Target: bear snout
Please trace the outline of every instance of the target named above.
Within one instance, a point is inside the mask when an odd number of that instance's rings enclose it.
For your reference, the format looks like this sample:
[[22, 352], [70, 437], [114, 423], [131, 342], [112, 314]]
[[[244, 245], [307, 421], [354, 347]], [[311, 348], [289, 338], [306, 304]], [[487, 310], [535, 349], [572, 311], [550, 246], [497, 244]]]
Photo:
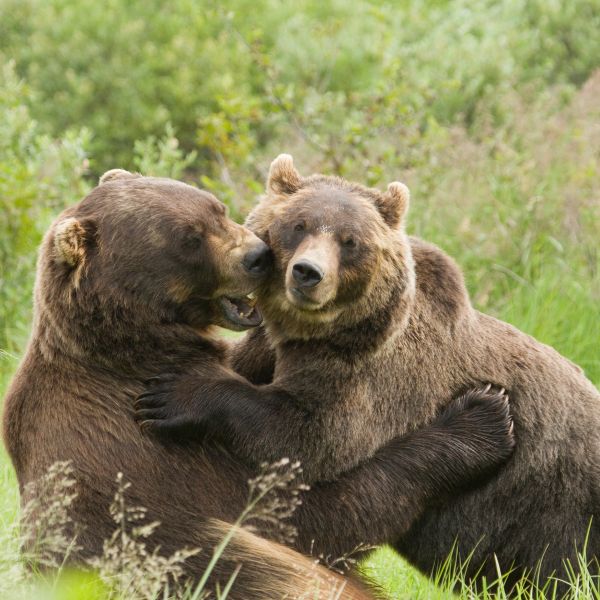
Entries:
[[259, 277], [264, 277], [272, 270], [273, 264], [273, 258], [271, 249], [263, 242], [259, 240], [257, 245], [245, 254], [242, 260], [242, 265], [246, 272], [252, 276]]
[[292, 275], [294, 280], [299, 287], [306, 288], [310, 288], [314, 287], [322, 281], [324, 273], [320, 266], [307, 260], [302, 260], [293, 265], [292, 270]]

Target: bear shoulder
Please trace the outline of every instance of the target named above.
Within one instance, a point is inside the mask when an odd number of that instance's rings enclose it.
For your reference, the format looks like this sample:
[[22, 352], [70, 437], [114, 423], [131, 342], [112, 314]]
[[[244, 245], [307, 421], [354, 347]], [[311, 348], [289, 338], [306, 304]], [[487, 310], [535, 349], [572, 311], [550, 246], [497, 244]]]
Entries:
[[419, 238], [411, 236], [409, 239], [415, 267], [417, 299], [424, 300], [445, 319], [455, 320], [460, 316], [472, 310], [462, 271], [455, 261], [438, 247]]

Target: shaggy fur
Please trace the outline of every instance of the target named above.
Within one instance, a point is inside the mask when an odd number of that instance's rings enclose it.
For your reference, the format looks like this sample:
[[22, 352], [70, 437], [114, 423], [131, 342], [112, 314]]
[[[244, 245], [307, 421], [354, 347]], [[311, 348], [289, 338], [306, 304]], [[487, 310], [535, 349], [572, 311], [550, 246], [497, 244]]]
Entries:
[[[188, 560], [188, 574], [196, 578], [204, 571], [214, 546], [247, 503], [247, 480], [257, 472], [213, 443], [187, 439], [172, 443], [144, 434], [134, 419], [134, 402], [151, 376], [169, 369], [206, 378], [240, 379], [226, 365], [227, 346], [209, 335], [212, 324], [229, 324], [221, 304], [224, 295], [242, 297], [258, 285], [259, 280], [241, 267], [245, 257], [265, 246], [256, 236], [226, 218], [224, 206], [209, 194], [171, 180], [147, 178], [116, 170], [106, 174], [88, 197], [59, 216], [45, 237], [39, 254], [33, 331], [26, 353], [7, 395], [4, 413], [4, 440], [17, 473], [21, 491], [57, 461], [72, 461], [78, 494], [71, 517], [85, 527], [79, 538], [82, 558], [98, 554], [114, 526], [108, 508], [115, 491], [117, 471], [131, 484], [127, 502], [148, 508], [148, 518], [163, 523], [150, 540], [168, 555], [183, 547], [202, 547], [203, 553]], [[510, 453], [507, 407], [500, 398], [483, 403], [481, 395], [462, 400], [430, 427], [395, 440], [378, 452], [373, 460], [331, 483], [315, 485], [293, 517], [300, 533], [296, 547], [308, 553], [312, 544], [326, 555], [340, 556], [361, 543], [377, 543], [404, 534], [425, 509]], [[229, 598], [247, 600], [301, 596], [319, 579], [322, 598], [345, 585], [341, 598], [367, 598], [359, 586], [331, 573], [296, 552], [246, 532], [239, 532], [217, 567], [212, 582], [226, 582], [237, 563], [244, 564]], [[492, 426], [481, 434], [478, 429], [482, 421]]]
[[[156, 391], [157, 406], [172, 419], [183, 414], [198, 428], [219, 432], [222, 440], [248, 459], [258, 461], [288, 453], [303, 462], [308, 480], [332, 479], [361, 462], [389, 440], [428, 423], [451, 396], [485, 381], [506, 389], [510, 395], [517, 442], [516, 454], [495, 478], [477, 490], [456, 495], [449, 504], [431, 509], [402, 537], [387, 540], [426, 573], [449, 554], [456, 539], [463, 558], [473, 551], [468, 574], [496, 578], [495, 554], [502, 569], [518, 577], [544, 556], [540, 575], [565, 574], [563, 560], [575, 561], [575, 549], [582, 549], [593, 516], [587, 540], [587, 557], [597, 557], [600, 551], [599, 505], [600, 475], [600, 395], [579, 368], [553, 350], [506, 324], [472, 309], [459, 267], [438, 248], [404, 234], [403, 219], [408, 203], [408, 189], [393, 183], [385, 194], [338, 178], [318, 175], [303, 179], [293, 168], [290, 156], [282, 155], [272, 165], [265, 197], [248, 218], [249, 227], [272, 246], [275, 256], [274, 274], [260, 290], [259, 301], [265, 316], [265, 330], [251, 333], [232, 358], [237, 370], [261, 383], [267, 383], [273, 364], [259, 366], [258, 355], [275, 362], [271, 384], [239, 392], [239, 384], [220, 390], [211, 402], [190, 402], [191, 381], [159, 382]], [[293, 266], [309, 262], [323, 275], [318, 285], [298, 290]]]

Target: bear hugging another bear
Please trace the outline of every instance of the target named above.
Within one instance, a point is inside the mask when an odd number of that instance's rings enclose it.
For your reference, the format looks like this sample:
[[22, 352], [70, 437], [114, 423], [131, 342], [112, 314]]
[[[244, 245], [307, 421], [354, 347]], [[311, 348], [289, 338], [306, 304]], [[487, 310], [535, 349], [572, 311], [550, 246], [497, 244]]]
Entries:
[[[109, 171], [87, 197], [61, 214], [47, 232], [40, 250], [34, 298], [34, 322], [29, 344], [5, 400], [3, 425], [5, 442], [17, 474], [23, 505], [30, 500], [30, 483], [39, 479], [57, 461], [70, 461], [77, 495], [70, 509], [71, 521], [81, 527], [76, 550], [68, 558], [82, 561], [102, 553], [103, 542], [112, 535], [115, 525], [109, 512], [119, 471], [130, 485], [126, 498], [128, 505], [146, 507], [148, 520], [162, 523], [148, 542], [148, 550], [170, 555], [186, 546], [203, 549], [186, 561], [186, 575], [197, 580], [210, 562], [211, 553], [244, 509], [248, 498], [248, 480], [257, 476], [257, 470], [213, 441], [192, 439], [164, 439], [145, 433], [135, 421], [134, 400], [144, 392], [148, 379], [164, 371], [214, 382], [248, 385], [227, 363], [230, 348], [211, 331], [216, 324], [239, 330], [259, 322], [247, 295], [270, 275], [265, 241], [227, 218], [225, 207], [211, 194], [172, 180], [139, 176], [120, 170]], [[370, 597], [362, 586], [314, 564], [314, 559], [296, 551], [334, 557], [346, 555], [360, 544], [377, 544], [401, 538], [427, 507], [436, 505], [492, 472], [510, 456], [513, 446], [508, 409], [502, 395], [480, 388], [456, 399], [445, 412], [424, 427], [395, 438], [378, 448], [371, 459], [336, 478], [314, 484], [290, 521], [299, 531], [292, 550], [273, 542], [274, 531], [267, 524], [256, 533], [238, 531], [213, 571], [209, 586], [225, 585], [239, 563], [243, 565], [228, 598], [239, 600], [314, 596], [315, 585], [324, 599], [337, 590], [346, 600]], [[161, 429], [159, 414], [151, 426]], [[260, 355], [270, 363], [270, 351]]]
[[[575, 365], [547, 346], [472, 307], [458, 266], [436, 246], [406, 235], [404, 226], [409, 200], [406, 186], [393, 182], [384, 193], [339, 178], [320, 175], [301, 177], [288, 154], [279, 156], [271, 165], [266, 194], [249, 216], [246, 225], [273, 248], [274, 270], [257, 291], [265, 326], [249, 334], [233, 353], [235, 369], [263, 387], [240, 381], [202, 381], [190, 376], [161, 378], [141, 402], [164, 430], [184, 424], [215, 436], [254, 464], [284, 455], [301, 460], [307, 481], [328, 480], [363, 462], [390, 439], [428, 423], [451, 395], [486, 381], [509, 391], [518, 447], [507, 466], [490, 482], [441, 506], [430, 508], [394, 546], [428, 574], [449, 555], [456, 540], [463, 559], [472, 553], [467, 574], [496, 580], [495, 555], [503, 572], [514, 568], [507, 585], [542, 560], [540, 578], [553, 574], [566, 578], [566, 559], [577, 565], [576, 551], [586, 546], [588, 559], [600, 555], [599, 497], [600, 487], [600, 394]], [[257, 365], [256, 356], [270, 357], [271, 365]]]

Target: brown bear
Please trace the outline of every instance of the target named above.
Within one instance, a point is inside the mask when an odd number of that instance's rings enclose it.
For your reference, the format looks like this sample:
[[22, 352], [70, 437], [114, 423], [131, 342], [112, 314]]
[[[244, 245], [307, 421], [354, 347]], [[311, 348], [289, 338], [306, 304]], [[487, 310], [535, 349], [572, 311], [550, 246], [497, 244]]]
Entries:
[[304, 179], [296, 170], [289, 155], [282, 155], [271, 165], [266, 196], [248, 217], [247, 225], [273, 248], [275, 269], [257, 293], [265, 319], [265, 329], [250, 333], [232, 360], [240, 372], [265, 386], [216, 379], [207, 383], [191, 377], [161, 379], [140, 402], [147, 418], [159, 419], [163, 428], [177, 421], [211, 432], [246, 460], [258, 462], [284, 455], [302, 461], [308, 481], [331, 480], [372, 456], [386, 441], [429, 423], [441, 406], [463, 389], [488, 381], [509, 391], [518, 448], [506, 467], [485, 486], [456, 496], [450, 503], [429, 509], [407, 534], [389, 542], [427, 573], [448, 556], [457, 540], [462, 559], [472, 552], [467, 573], [496, 580], [495, 554], [502, 570], [512, 569], [515, 578], [544, 558], [539, 575], [565, 575], [564, 559], [574, 560], [587, 539], [588, 556], [600, 555], [600, 394], [577, 367], [546, 345], [472, 308], [459, 267], [437, 247], [404, 234], [404, 219], [409, 199], [407, 187], [393, 182], [384, 193], [335, 177], [316, 175]]
[[[15, 468], [21, 492], [57, 461], [71, 460], [78, 494], [70, 517], [84, 528], [78, 539], [81, 559], [102, 553], [102, 543], [115, 529], [109, 510], [118, 471], [131, 483], [127, 502], [148, 509], [148, 519], [162, 524], [148, 543], [169, 555], [184, 547], [200, 547], [204, 551], [187, 562], [189, 576], [199, 578], [208, 564], [212, 549], [243, 510], [248, 498], [248, 481], [257, 471], [210, 441], [189, 440], [171, 445], [144, 434], [135, 422], [133, 404], [149, 377], [164, 370], [240, 379], [226, 367], [227, 344], [211, 335], [214, 324], [240, 330], [260, 323], [260, 315], [247, 297], [269, 273], [271, 259], [268, 247], [251, 232], [228, 219], [224, 205], [208, 193], [176, 181], [138, 176], [116, 169], [103, 175], [99, 186], [78, 204], [64, 211], [52, 225], [41, 246], [35, 291], [35, 316], [30, 343], [6, 397], [4, 412], [4, 439]], [[338, 557], [362, 542], [379, 542], [403, 535], [425, 509], [501, 463], [510, 454], [513, 443], [505, 401], [482, 390], [461, 398], [431, 426], [394, 440], [377, 452], [373, 460], [326, 484], [316, 484], [293, 515], [293, 523], [300, 531], [295, 547], [308, 553], [314, 539], [316, 552]], [[229, 597], [244, 600], [308, 596], [318, 581], [321, 597], [329, 597], [335, 587], [343, 598], [369, 598], [357, 583], [345, 581], [297, 552], [247, 532], [239, 532], [217, 565], [212, 582], [224, 584], [238, 563], [243, 564]]]

